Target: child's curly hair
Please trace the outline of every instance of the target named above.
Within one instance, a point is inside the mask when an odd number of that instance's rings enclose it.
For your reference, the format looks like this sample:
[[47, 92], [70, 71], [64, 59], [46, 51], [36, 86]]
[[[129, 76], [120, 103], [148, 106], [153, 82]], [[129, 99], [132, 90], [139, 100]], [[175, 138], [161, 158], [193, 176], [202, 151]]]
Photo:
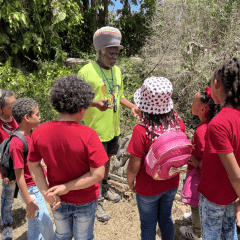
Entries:
[[95, 94], [91, 86], [80, 77], [74, 74], [72, 74], [67, 76], [56, 79], [53, 87], [50, 91], [50, 101], [53, 108], [57, 111], [61, 113], [75, 114], [83, 108], [87, 109], [90, 105], [95, 95]]
[[236, 57], [233, 57], [230, 61], [226, 62], [214, 72], [214, 74], [213, 78], [221, 81], [224, 87], [225, 92], [227, 95], [224, 105], [229, 104], [235, 108], [240, 106], [240, 59]]

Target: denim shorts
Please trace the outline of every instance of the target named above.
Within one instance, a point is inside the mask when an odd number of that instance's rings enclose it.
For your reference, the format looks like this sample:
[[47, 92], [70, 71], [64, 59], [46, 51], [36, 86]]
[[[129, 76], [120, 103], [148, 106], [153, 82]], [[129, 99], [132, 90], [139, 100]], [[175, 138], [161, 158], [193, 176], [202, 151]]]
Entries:
[[173, 240], [174, 238], [174, 227], [172, 217], [172, 207], [175, 196], [177, 192], [177, 188], [176, 188], [166, 191], [168, 192], [161, 193], [155, 196], [143, 196], [136, 194], [137, 203], [140, 217], [141, 227], [141, 240], [156, 240], [156, 227], [158, 222], [161, 232], [162, 239]]
[[120, 136], [117, 136], [115, 137], [109, 141], [107, 142], [102, 142], [103, 145], [105, 150], [108, 155], [117, 155], [119, 153], [120, 145]]
[[201, 194], [200, 195], [199, 209], [202, 228], [202, 239], [205, 240], [238, 240], [237, 233], [236, 224], [236, 220], [234, 208], [234, 202], [230, 205], [224, 206], [213, 203], [208, 200]]
[[78, 205], [62, 202], [60, 207], [56, 210], [52, 211], [56, 227], [56, 231], [55, 233], [54, 240], [72, 240], [72, 236], [76, 240], [90, 240], [94, 238], [94, 233], [93, 235], [94, 227], [94, 223], [97, 207], [97, 200], [86, 204], [78, 204]]

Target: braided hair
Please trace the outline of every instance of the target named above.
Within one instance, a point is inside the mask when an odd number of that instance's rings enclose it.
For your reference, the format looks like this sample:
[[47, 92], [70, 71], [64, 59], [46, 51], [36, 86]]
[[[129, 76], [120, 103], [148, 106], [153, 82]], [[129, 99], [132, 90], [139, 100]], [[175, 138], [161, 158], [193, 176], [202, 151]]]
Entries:
[[225, 92], [227, 96], [227, 97], [223, 106], [223, 108], [226, 104], [230, 104], [232, 107], [236, 108], [240, 106], [240, 58], [234, 57], [228, 62], [225, 62], [222, 66], [217, 69], [216, 70], [213, 77], [216, 79], [221, 81], [224, 87]]
[[163, 130], [168, 130], [169, 127], [174, 128], [179, 128], [180, 126], [180, 121], [179, 123], [180, 118], [177, 116], [176, 111], [175, 113], [173, 109], [170, 112], [162, 114], [155, 114], [144, 112], [142, 112], [142, 119], [144, 120], [146, 132], [146, 134], [153, 142], [155, 138], [156, 139], [155, 131], [154, 130], [159, 127], [162, 127]]
[[216, 116], [220, 109], [220, 105], [215, 103], [213, 99], [207, 95], [206, 91], [205, 90], [201, 90], [200, 93], [200, 101], [203, 103], [208, 103], [209, 107], [209, 112], [208, 119], [210, 119], [210, 120], [215, 116]]

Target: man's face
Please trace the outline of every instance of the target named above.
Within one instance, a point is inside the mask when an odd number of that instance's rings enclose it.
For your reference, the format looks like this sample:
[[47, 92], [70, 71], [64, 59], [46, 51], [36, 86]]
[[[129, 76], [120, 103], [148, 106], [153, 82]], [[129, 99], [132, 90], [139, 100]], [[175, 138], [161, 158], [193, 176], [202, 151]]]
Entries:
[[10, 96], [12, 97], [9, 97], [5, 99], [5, 104], [3, 108], [2, 109], [3, 114], [5, 114], [5, 116], [12, 116], [12, 106], [16, 100], [15, 96]]
[[105, 50], [104, 54], [101, 53], [101, 63], [102, 61], [103, 68], [108, 69], [112, 68], [116, 63], [118, 58], [118, 54], [119, 50], [118, 47], [107, 47]]

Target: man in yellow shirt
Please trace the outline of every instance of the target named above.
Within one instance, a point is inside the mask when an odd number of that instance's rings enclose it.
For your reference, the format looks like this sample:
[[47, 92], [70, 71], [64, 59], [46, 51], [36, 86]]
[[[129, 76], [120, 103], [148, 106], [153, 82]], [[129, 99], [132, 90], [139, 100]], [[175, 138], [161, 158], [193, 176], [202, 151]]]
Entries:
[[[84, 117], [84, 121], [87, 126], [95, 130], [104, 146], [109, 158], [113, 155], [117, 154], [119, 150], [120, 134], [120, 104], [125, 106], [131, 110], [135, 117], [140, 117], [140, 112], [136, 105], [133, 104], [124, 97], [122, 77], [120, 69], [115, 65], [117, 61], [119, 50], [124, 48], [120, 45], [122, 37], [120, 31], [116, 28], [106, 26], [101, 28], [96, 31], [93, 37], [93, 42], [97, 55], [97, 61], [85, 65], [78, 73], [91, 85], [95, 92], [95, 97], [90, 108], [88, 108]], [[102, 183], [99, 183], [102, 188], [98, 202], [97, 217], [98, 220], [104, 222], [110, 220], [104, 208], [103, 200], [105, 198], [114, 202], [118, 202], [120, 200], [120, 196], [109, 189], [107, 183], [110, 161], [106, 162], [105, 175]]]

